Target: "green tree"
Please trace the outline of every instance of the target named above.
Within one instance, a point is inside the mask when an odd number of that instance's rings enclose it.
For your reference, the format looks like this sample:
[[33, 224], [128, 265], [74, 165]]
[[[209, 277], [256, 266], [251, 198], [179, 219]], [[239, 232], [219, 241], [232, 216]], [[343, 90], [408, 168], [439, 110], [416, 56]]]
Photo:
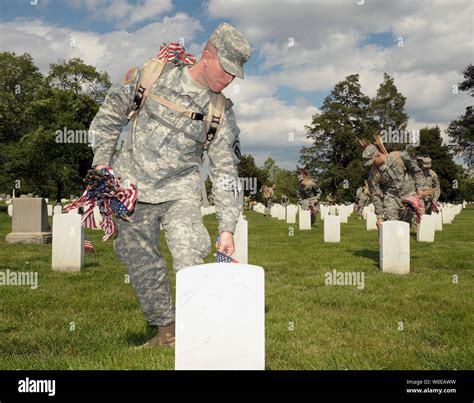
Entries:
[[[473, 106], [468, 106], [466, 109], [465, 114], [460, 116], [457, 120], [453, 120], [448, 127], [447, 132], [451, 142], [450, 148], [455, 153], [460, 155], [469, 166], [472, 166], [473, 160], [474, 128], [474, 119]], [[459, 90], [469, 92], [472, 98], [474, 95], [474, 66], [472, 65], [467, 66], [463, 73], [464, 75], [464, 79], [458, 86]]]
[[[17, 73], [1, 75], [2, 87], [8, 93], [22, 71], [31, 72], [35, 77], [35, 81], [20, 85], [26, 89], [19, 107], [15, 100], [3, 106], [6, 118], [1, 134], [7, 133], [12, 130], [16, 135], [1, 139], [0, 163], [2, 175], [0, 185], [9, 192], [15, 180], [20, 179], [21, 193], [34, 192], [47, 196], [54, 195], [57, 200], [71, 193], [78, 194], [83, 190], [82, 178], [90, 166], [93, 156], [89, 143], [87, 130], [99, 107], [97, 100], [101, 93], [91, 89], [94, 82], [101, 81], [103, 87], [109, 85], [106, 74], [96, 74], [94, 67], [85, 65], [78, 59], [74, 59], [74, 63], [60, 62], [60, 69], [52, 63], [49, 76], [43, 81], [29, 55], [17, 56], [7, 53], [0, 55], [0, 63], [10, 66], [10, 70]], [[18, 109], [26, 111], [27, 121], [15, 120]]]
[[[248, 180], [253, 180], [253, 178], [256, 178], [257, 185], [256, 186], [256, 190], [257, 194], [251, 196], [256, 196], [259, 201], [259, 192], [260, 187], [268, 181], [268, 177], [264, 171], [256, 166], [255, 160], [253, 156], [249, 154], [242, 155], [240, 163], [238, 165], [238, 176], [241, 178], [248, 178]], [[249, 189], [244, 189], [245, 196], [251, 195]]]
[[402, 94], [398, 92], [397, 88], [394, 83], [394, 79], [385, 72], [383, 81], [379, 86], [376, 96], [371, 101], [369, 111], [370, 119], [372, 119], [375, 126], [379, 131], [392, 129], [393, 130], [406, 130], [408, 119], [408, 115], [404, 110], [406, 99]]
[[77, 95], [81, 93], [88, 95], [101, 104], [104, 100], [109, 87], [111, 86], [110, 77], [107, 72], [98, 72], [95, 67], [85, 64], [80, 58], [74, 58], [69, 60], [59, 59], [57, 63], [51, 64], [48, 75], [46, 79], [48, 83], [51, 87], [55, 87], [66, 90], [71, 90]]
[[360, 149], [357, 145], [355, 139], [369, 136], [370, 131], [373, 127], [368, 115], [370, 99], [361, 92], [358, 74], [353, 74], [338, 83], [324, 101], [320, 113], [313, 116], [311, 125], [306, 126], [307, 136], [312, 142], [311, 146], [302, 148], [300, 152], [300, 163], [308, 169], [318, 180], [324, 193], [330, 193], [337, 194], [340, 200], [344, 201], [353, 199], [357, 188], [362, 182], [367, 173], [367, 169], [363, 164]]
[[432, 168], [437, 174], [440, 180], [441, 192], [440, 201], [459, 201], [465, 198], [469, 198], [470, 189], [465, 176], [464, 169], [453, 161], [448, 147], [443, 145], [440, 130], [438, 126], [431, 128], [424, 128], [420, 130], [420, 146], [415, 150], [418, 156], [430, 157], [432, 160]]
[[262, 168], [263, 173], [266, 179], [265, 185], [270, 185], [274, 183], [278, 169], [276, 162], [273, 158], [269, 157], [264, 161], [264, 164]]
[[298, 182], [297, 181], [296, 172], [280, 168], [279, 167], [276, 173], [274, 182], [276, 186], [275, 192], [276, 200], [280, 201], [282, 195], [285, 195], [289, 197], [290, 202], [297, 203], [297, 194], [296, 194]]

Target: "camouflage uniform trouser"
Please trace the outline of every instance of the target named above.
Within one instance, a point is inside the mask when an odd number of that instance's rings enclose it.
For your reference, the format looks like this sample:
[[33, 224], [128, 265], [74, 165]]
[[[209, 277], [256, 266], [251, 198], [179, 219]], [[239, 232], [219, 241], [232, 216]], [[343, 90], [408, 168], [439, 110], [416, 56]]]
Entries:
[[402, 203], [402, 199], [399, 197], [390, 194], [386, 194], [384, 198], [384, 206], [385, 220], [390, 220], [403, 221], [407, 222], [411, 224], [414, 214], [410, 209], [405, 207]]
[[273, 206], [273, 199], [271, 198], [267, 198], [269, 199], [264, 199], [265, 203], [265, 212], [264, 214], [266, 215], [270, 215], [270, 211], [272, 206]]
[[172, 256], [174, 272], [186, 267], [203, 263], [203, 259], [211, 252], [211, 242], [209, 234], [204, 226], [200, 208], [200, 200], [183, 199], [156, 204], [137, 203], [129, 222], [117, 220], [117, 237], [114, 243], [114, 251], [116, 255], [127, 267], [129, 276], [144, 314], [150, 325], [167, 326], [175, 321], [175, 312], [171, 294], [166, 262], [160, 250], [160, 222], [164, 230], [166, 241]]

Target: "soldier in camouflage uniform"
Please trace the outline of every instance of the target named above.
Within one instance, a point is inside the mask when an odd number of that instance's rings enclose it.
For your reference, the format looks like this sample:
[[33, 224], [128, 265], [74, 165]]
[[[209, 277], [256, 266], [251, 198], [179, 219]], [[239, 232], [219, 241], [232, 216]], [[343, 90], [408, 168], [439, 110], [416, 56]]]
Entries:
[[289, 204], [289, 200], [288, 196], [284, 195], [281, 196], [281, 200], [280, 204], [285, 207]]
[[420, 168], [415, 160], [405, 151], [399, 151], [392, 152], [387, 155], [380, 152], [375, 145], [370, 145], [363, 151], [362, 155], [366, 165], [372, 166], [370, 171], [368, 180], [370, 192], [372, 197], [377, 218], [377, 226], [379, 226], [383, 220], [392, 220], [405, 221], [410, 223], [413, 216], [410, 210], [406, 208], [402, 205], [402, 199], [414, 195], [416, 192], [420, 198], [424, 197], [425, 181]]
[[[118, 234], [114, 244], [115, 254], [127, 267], [130, 278], [143, 312], [149, 324], [158, 327], [158, 334], [144, 346], [174, 344], [175, 313], [171, 295], [166, 263], [160, 248], [160, 223], [163, 228], [172, 257], [175, 272], [185, 267], [200, 264], [211, 251], [211, 242], [200, 211], [201, 201], [201, 179], [199, 171], [199, 146], [203, 144], [203, 122], [186, 117], [152, 99], [153, 94], [202, 114], [207, 114], [211, 95], [221, 91], [232, 82], [235, 76], [243, 78], [243, 66], [251, 54], [250, 45], [240, 32], [230, 24], [220, 24], [211, 36], [199, 61], [191, 66], [180, 63], [167, 63], [160, 77], [153, 86], [118, 157], [111, 161], [122, 127], [128, 124], [127, 116], [131, 108], [141, 69], [131, 71], [122, 82], [111, 87], [103, 104], [92, 122], [90, 130], [95, 139], [93, 165], [98, 169], [111, 164], [116, 175], [121, 177], [123, 184], [135, 183], [138, 191], [138, 201], [129, 222], [118, 220]], [[238, 182], [237, 165], [240, 160], [239, 132], [231, 102], [228, 100], [219, 130], [209, 146], [207, 151], [220, 237], [219, 250], [230, 256], [234, 251], [233, 235], [239, 215], [239, 193], [230, 184]]]
[[370, 194], [367, 183], [357, 189], [356, 196], [357, 213], [358, 213], [360, 217], [359, 218], [363, 217], [363, 209], [369, 204], [370, 200]]
[[431, 158], [426, 157], [421, 159], [422, 169], [423, 175], [425, 179], [425, 184], [427, 189], [434, 189], [434, 193], [426, 196], [424, 199], [425, 211], [426, 214], [432, 214], [432, 201], [437, 202], [440, 196], [441, 191], [440, 186], [440, 182], [438, 176], [431, 168]]
[[314, 180], [309, 174], [306, 169], [298, 169], [297, 172], [298, 183], [297, 192], [297, 196], [299, 200], [299, 204], [303, 210], [311, 210], [311, 224], [315, 223], [317, 211], [319, 210], [319, 201], [322, 194], [321, 190], [317, 184]]
[[270, 210], [273, 205], [274, 200], [275, 188], [275, 184], [271, 187], [267, 186], [268, 185], [263, 185], [260, 189], [260, 193], [262, 194], [264, 201], [265, 209], [264, 216], [269, 216], [270, 214]]

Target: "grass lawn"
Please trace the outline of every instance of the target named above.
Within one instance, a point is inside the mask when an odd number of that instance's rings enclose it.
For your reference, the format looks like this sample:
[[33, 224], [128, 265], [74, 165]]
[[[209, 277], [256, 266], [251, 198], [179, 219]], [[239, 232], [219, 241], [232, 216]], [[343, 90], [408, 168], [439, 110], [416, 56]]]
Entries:
[[[473, 240], [474, 208], [467, 208], [437, 234], [434, 244], [417, 243], [413, 231], [411, 239], [411, 274], [402, 276], [381, 273], [378, 268], [378, 246], [377, 231], [365, 231], [365, 223], [353, 215], [341, 229], [342, 241], [338, 244], [324, 244], [320, 218], [312, 231], [299, 231], [297, 226], [263, 216], [252, 211], [246, 212], [249, 223], [249, 261], [266, 269], [266, 369], [474, 369], [474, 244]], [[0, 286], [0, 369], [174, 369], [174, 349], [169, 347], [131, 352], [130, 347], [143, 342], [153, 335], [142, 315], [131, 285], [125, 282], [125, 268], [114, 256], [111, 241], [103, 244], [100, 231], [87, 230], [96, 248], [96, 255], [86, 255], [85, 270], [79, 273], [58, 273], [51, 270], [51, 245], [11, 245], [5, 243], [5, 236], [11, 229], [11, 220], [4, 209], [0, 213], [0, 270], [38, 271], [39, 283], [37, 290], [24, 286]], [[325, 285], [325, 272], [334, 270], [365, 272], [365, 287]], [[218, 231], [214, 216], [205, 216], [205, 223], [213, 239]], [[164, 253], [171, 269], [170, 255], [165, 246]], [[452, 282], [455, 274], [459, 283]], [[174, 288], [174, 274], [170, 277]]]

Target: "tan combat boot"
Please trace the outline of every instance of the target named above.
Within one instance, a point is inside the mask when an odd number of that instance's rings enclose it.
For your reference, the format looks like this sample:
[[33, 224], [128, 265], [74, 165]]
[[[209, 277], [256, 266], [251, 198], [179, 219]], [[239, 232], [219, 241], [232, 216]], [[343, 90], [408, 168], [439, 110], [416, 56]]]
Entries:
[[142, 345], [137, 347], [138, 349], [151, 347], [162, 346], [173, 346], [175, 342], [175, 323], [165, 326], [160, 326], [158, 330], [158, 334], [149, 340], [149, 341]]

